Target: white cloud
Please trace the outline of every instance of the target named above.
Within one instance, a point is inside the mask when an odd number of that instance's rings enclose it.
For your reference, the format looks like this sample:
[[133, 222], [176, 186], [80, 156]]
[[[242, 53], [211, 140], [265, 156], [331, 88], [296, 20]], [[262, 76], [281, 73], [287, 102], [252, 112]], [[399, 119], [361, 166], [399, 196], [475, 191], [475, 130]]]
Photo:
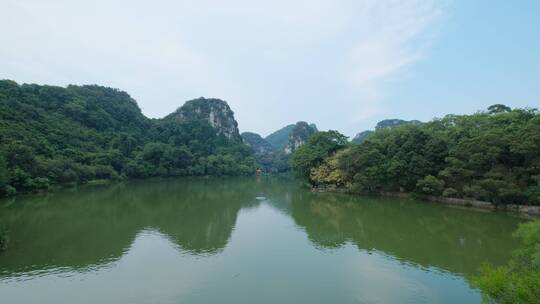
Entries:
[[145, 114], [154, 117], [163, 116], [191, 98], [206, 96], [220, 97], [228, 100], [236, 114], [242, 129], [268, 133], [284, 124], [301, 119], [316, 122], [323, 127], [351, 131], [360, 122], [384, 111], [384, 84], [423, 56], [432, 38], [430, 28], [437, 24], [444, 9], [437, 0], [291, 1], [282, 0], [266, 1], [233, 0], [229, 1], [174, 1], [170, 0], [142, 1], [4, 0], [0, 6], [0, 78], [10, 78], [20, 82], [33, 82], [65, 85], [69, 83], [94, 83], [122, 88], [136, 98]]

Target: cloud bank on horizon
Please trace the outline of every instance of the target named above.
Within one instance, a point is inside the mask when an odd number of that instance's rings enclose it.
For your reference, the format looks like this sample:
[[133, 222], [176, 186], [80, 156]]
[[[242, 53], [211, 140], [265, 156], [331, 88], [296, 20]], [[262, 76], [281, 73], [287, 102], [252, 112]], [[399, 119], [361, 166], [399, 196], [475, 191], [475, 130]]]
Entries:
[[372, 125], [373, 119], [383, 118], [389, 111], [384, 99], [393, 85], [407, 78], [407, 69], [427, 57], [450, 8], [449, 3], [433, 0], [369, 0], [251, 1], [245, 0], [213, 1], [209, 0], [191, 1], [158, 0], [152, 1], [127, 1], [8, 0], [0, 4], [0, 15], [2, 44], [0, 48], [0, 77], [22, 82], [62, 85], [92, 83], [120, 88], [136, 99], [144, 114], [150, 117], [161, 117], [173, 111], [187, 100], [201, 96], [221, 98], [228, 101], [235, 113], [241, 129], [267, 134], [287, 124], [301, 120], [317, 123], [323, 129], [336, 129], [351, 135]]

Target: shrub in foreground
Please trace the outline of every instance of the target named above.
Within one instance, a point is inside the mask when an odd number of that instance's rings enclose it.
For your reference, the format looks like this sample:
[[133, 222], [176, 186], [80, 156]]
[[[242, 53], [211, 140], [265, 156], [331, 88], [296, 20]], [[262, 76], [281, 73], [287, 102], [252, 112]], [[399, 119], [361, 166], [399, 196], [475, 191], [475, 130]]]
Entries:
[[481, 275], [473, 279], [473, 283], [482, 290], [484, 296], [485, 302], [492, 303], [540, 303], [540, 220], [523, 224], [518, 228], [514, 235], [522, 240], [522, 248], [516, 251], [507, 265], [500, 267], [494, 267], [490, 265], [484, 265], [481, 270]]

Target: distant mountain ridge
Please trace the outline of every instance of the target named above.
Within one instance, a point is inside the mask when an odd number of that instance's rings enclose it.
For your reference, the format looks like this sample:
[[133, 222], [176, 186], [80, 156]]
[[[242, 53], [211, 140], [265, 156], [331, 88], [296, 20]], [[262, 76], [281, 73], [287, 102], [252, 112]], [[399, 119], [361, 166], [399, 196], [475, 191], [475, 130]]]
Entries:
[[249, 132], [243, 132], [241, 135], [244, 142], [246, 144], [252, 148], [254, 150], [255, 154], [260, 155], [272, 153], [274, 151], [274, 147], [267, 141], [258, 134], [257, 133]]
[[[289, 137], [290, 135], [298, 124], [298, 123], [307, 124], [307, 123], [301, 121], [295, 124], [290, 124], [272, 133], [264, 138], [267, 141], [277, 150], [285, 150], [285, 149], [289, 143]], [[307, 125], [313, 130], [317, 131], [317, 126], [313, 123]]]
[[251, 132], [244, 132], [241, 134], [244, 142], [254, 150], [256, 162], [260, 165], [264, 172], [277, 173], [282, 173], [288, 171], [288, 163], [290, 155], [300, 146], [305, 143], [310, 136], [317, 132], [317, 128], [315, 124], [310, 124], [300, 121], [295, 124], [288, 125], [274, 132], [265, 138], [263, 138], [258, 134]]
[[412, 124], [417, 125], [422, 123], [421, 121], [415, 120], [410, 120], [410, 121], [399, 119], [386, 119], [377, 123], [377, 124], [374, 129], [390, 128], [395, 127], [406, 124]]
[[[386, 120], [379, 121], [375, 127], [375, 130], [387, 128], [391, 128], [400, 126], [402, 125], [411, 124], [415, 125], [422, 124], [422, 122], [418, 120], [410, 120], [410, 121], [399, 119], [384, 119]], [[369, 138], [374, 132], [373, 130], [366, 130], [356, 134], [351, 141], [353, 143], [359, 144], [363, 142]]]
[[264, 138], [267, 142], [268, 142], [277, 150], [283, 150], [287, 144], [289, 135], [293, 128], [294, 128], [295, 124], [290, 124], [272, 133]]

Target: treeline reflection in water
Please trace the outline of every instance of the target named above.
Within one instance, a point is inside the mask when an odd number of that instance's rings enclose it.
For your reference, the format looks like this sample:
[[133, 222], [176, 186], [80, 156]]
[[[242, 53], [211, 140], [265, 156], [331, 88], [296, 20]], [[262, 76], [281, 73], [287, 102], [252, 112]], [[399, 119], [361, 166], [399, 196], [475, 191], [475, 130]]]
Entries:
[[218, 255], [225, 250], [233, 232], [240, 211], [257, 208], [262, 204], [267, 204], [285, 216], [293, 219], [297, 229], [303, 232], [317, 250], [336, 250], [350, 243], [360, 250], [376, 251], [403, 262], [425, 267], [435, 267], [441, 270], [468, 276], [474, 273], [482, 262], [487, 261], [496, 264], [504, 263], [517, 242], [510, 235], [521, 220], [506, 214], [489, 213], [453, 208], [410, 200], [387, 199], [358, 197], [341, 194], [315, 194], [290, 180], [264, 177], [260, 178], [196, 179], [161, 179], [129, 182], [103, 186], [83, 187], [46, 194], [26, 196], [0, 202], [0, 222], [10, 228], [10, 249], [0, 256], [0, 280], [52, 271], [88, 271], [107, 266], [124, 256], [140, 233], [155, 232], [174, 243], [180, 253], [201, 257]]

